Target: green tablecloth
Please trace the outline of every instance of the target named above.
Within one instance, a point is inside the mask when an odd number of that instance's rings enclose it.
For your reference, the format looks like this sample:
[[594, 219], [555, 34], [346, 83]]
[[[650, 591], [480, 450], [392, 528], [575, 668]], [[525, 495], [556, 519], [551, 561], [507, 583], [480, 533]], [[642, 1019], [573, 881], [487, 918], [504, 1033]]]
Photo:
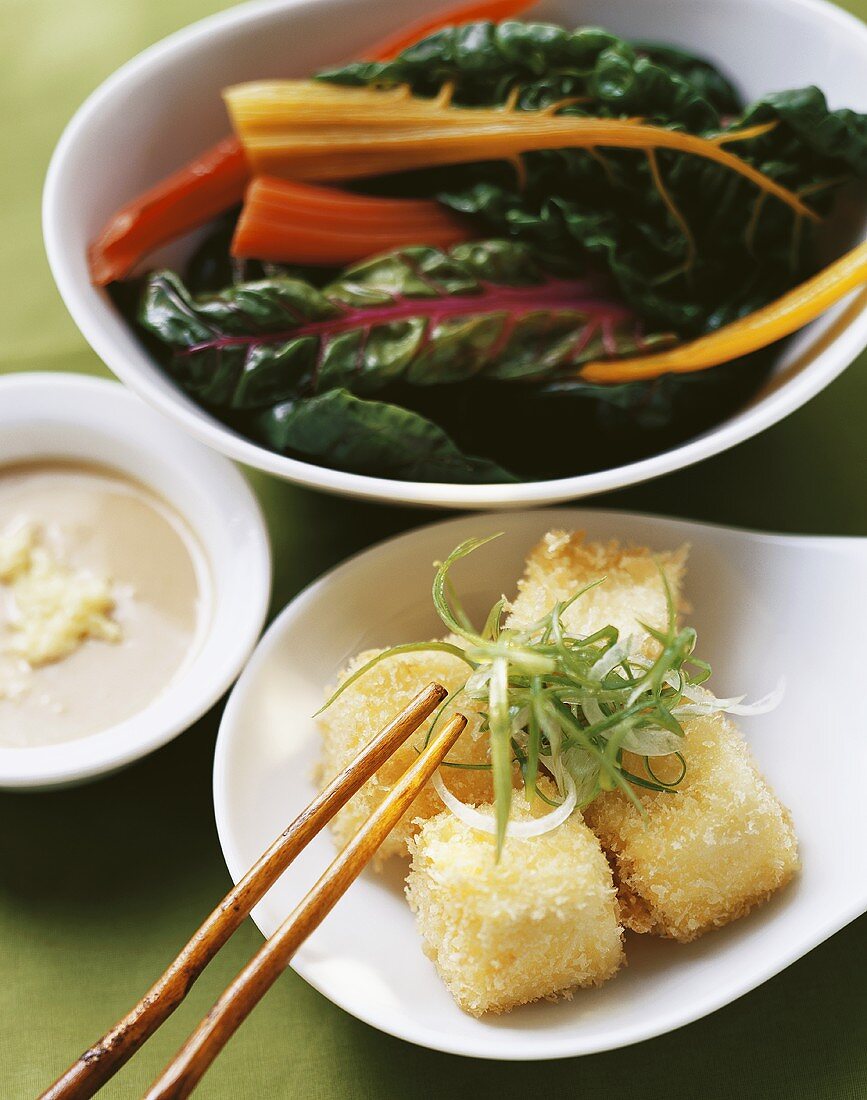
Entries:
[[[17, 1100], [34, 1094], [139, 996], [229, 883], [216, 839], [210, 792], [212, 748], [219, 714], [212, 713], [172, 745], [116, 777], [64, 793], [0, 795], [0, 1099]], [[543, 1065], [499, 1065], [434, 1054], [384, 1036], [339, 1011], [290, 972], [273, 989], [209, 1074], [198, 1093], [204, 1098], [429, 1098], [487, 1090], [493, 1095], [641, 1095], [643, 1099], [772, 1100], [799, 1095], [837, 1099], [867, 1097], [867, 919], [860, 920], [781, 975], [733, 1005], [679, 1032], [623, 1051]], [[97, 372], [104, 370], [66, 315], [43, 257], [39, 219], [40, 187], [51, 149], [75, 106], [118, 64], [169, 32], [224, 5], [211, 0], [1, 0], [0, 145], [4, 151], [0, 227], [3, 255], [1, 371], [58, 369]], [[808, 407], [738, 450], [650, 485], [600, 498], [596, 503], [784, 531], [867, 535], [867, 359], [863, 359]], [[433, 517], [429, 514], [340, 501], [253, 476], [270, 521], [276, 562], [274, 609], [335, 561], [377, 539]], [[104, 1092], [111, 1097], [137, 1097], [220, 991], [262, 941], [249, 922], [208, 971], [178, 1014]], [[867, 0], [848, 0], [848, 8], [867, 16]]]

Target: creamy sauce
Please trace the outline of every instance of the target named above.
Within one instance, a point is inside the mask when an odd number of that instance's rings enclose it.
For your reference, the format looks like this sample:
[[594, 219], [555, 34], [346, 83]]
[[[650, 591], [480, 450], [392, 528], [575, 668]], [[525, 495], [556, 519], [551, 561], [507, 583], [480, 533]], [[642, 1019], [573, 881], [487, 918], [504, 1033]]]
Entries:
[[61, 658], [34, 667], [14, 652], [20, 645], [20, 631], [15, 629], [14, 585], [0, 583], [0, 747], [45, 745], [74, 739], [108, 728], [142, 710], [183, 671], [197, 649], [205, 625], [209, 585], [207, 563], [194, 535], [176, 512], [143, 485], [105, 468], [56, 462], [0, 467], [0, 532], [34, 528], [42, 551], [72, 573], [89, 575], [110, 587], [110, 622], [116, 625], [115, 637], [86, 636]]

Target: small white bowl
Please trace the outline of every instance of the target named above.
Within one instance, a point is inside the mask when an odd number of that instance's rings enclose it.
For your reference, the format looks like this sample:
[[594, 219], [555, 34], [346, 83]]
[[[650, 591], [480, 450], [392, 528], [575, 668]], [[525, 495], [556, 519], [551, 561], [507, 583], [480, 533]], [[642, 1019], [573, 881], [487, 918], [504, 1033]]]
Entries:
[[117, 769], [160, 747], [190, 726], [225, 693], [243, 667], [259, 636], [266, 617], [270, 593], [271, 563], [267, 532], [258, 503], [243, 476], [229, 461], [200, 445], [116, 383], [60, 373], [32, 373], [0, 378], [0, 464], [53, 458], [100, 464], [139, 480], [172, 506], [187, 522], [203, 550], [210, 576], [204, 615], [207, 621], [197, 648], [184, 671], [137, 714], [105, 730], [76, 740], [30, 748], [0, 748], [0, 788], [45, 788], [76, 783]]
[[[297, 483], [351, 497], [454, 508], [515, 507], [569, 500], [640, 482], [686, 466], [732, 447], [782, 419], [827, 386], [867, 345], [867, 292], [850, 297], [785, 345], [771, 377], [748, 406], [691, 441], [646, 459], [598, 472], [552, 480], [502, 485], [431, 484], [370, 477], [337, 471], [275, 454], [229, 429], [181, 392], [147, 351], [104, 293], [89, 284], [86, 246], [116, 208], [229, 131], [220, 89], [244, 80], [308, 74], [335, 60], [359, 55], [363, 48], [407, 19], [445, 6], [445, 0], [413, 0], [411, 17], [391, 0], [258, 0], [212, 16], [160, 42], [126, 64], [95, 91], [70, 122], [53, 155], [44, 193], [43, 226], [49, 261], [63, 299], [81, 331], [109, 368], [136, 392], [198, 438], [232, 458]], [[867, 26], [823, 0], [544, 0], [529, 15], [567, 25], [601, 25], [628, 37], [680, 44], [712, 59], [736, 79], [748, 100], [767, 92], [815, 83], [825, 91], [831, 105], [867, 110]]]

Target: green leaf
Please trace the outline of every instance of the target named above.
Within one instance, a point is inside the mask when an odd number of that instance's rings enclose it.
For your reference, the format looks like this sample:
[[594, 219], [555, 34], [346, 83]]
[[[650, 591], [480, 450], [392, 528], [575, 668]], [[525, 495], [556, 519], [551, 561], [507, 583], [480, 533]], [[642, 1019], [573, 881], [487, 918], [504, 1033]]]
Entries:
[[682, 78], [694, 91], [715, 108], [721, 118], [741, 113], [742, 105], [738, 92], [730, 81], [709, 61], [690, 52], [662, 43], [640, 40], [631, 43], [637, 54], [650, 59], [653, 63]]
[[514, 88], [519, 89], [518, 108], [539, 109], [569, 97], [589, 97], [596, 115], [638, 114], [695, 127], [719, 126], [721, 113], [738, 107], [731, 87], [706, 63], [679, 52], [665, 57], [657, 47], [635, 46], [605, 30], [591, 27], [570, 31], [552, 24], [508, 21], [499, 23], [481, 22], [446, 28], [413, 45], [388, 62], [358, 62], [321, 72], [317, 79], [348, 85], [410, 85], [417, 94], [434, 96], [447, 81], [454, 85], [454, 102], [465, 107], [503, 103]]
[[492, 461], [462, 454], [441, 428], [413, 412], [390, 404], [361, 399], [342, 389], [278, 405], [259, 415], [254, 421], [253, 432], [256, 438], [278, 452], [315, 460], [337, 468], [377, 477], [391, 477], [407, 480], [464, 483], [502, 483], [517, 480]]
[[[568, 273], [592, 259], [610, 271], [624, 300], [653, 328], [673, 329], [684, 335], [700, 334], [755, 310], [783, 293], [814, 269], [812, 226], [801, 223], [780, 201], [764, 200], [751, 184], [702, 159], [666, 150], [655, 155], [658, 178], [643, 151], [599, 148], [591, 151], [572, 149], [530, 152], [523, 157], [520, 177], [511, 163], [487, 162], [439, 170], [433, 190], [442, 203], [477, 220], [484, 232], [529, 243], [545, 263]], [[651, 122], [710, 136], [772, 120], [779, 125], [764, 136], [728, 145], [730, 150], [804, 197], [820, 214], [827, 210], [836, 187], [850, 178], [867, 175], [867, 116], [848, 110], [831, 111], [815, 87], [767, 96], [742, 114], [734, 88], [710, 63], [668, 46], [627, 42], [595, 27], [572, 32], [547, 24], [508, 22], [498, 25], [479, 23], [440, 31], [388, 62], [355, 64], [321, 74], [322, 79], [357, 84], [406, 84], [418, 95], [435, 95], [445, 83], [453, 84], [455, 105], [501, 105], [514, 93], [516, 110], [534, 110], [562, 103], [561, 113], [644, 118]]]
[[807, 176], [819, 181], [834, 169], [862, 177], [867, 175], [867, 116], [845, 108], [831, 111], [823, 94], [816, 86], [770, 94], [751, 105], [730, 129], [738, 129], [772, 121], [780, 122], [779, 130], [750, 141], [746, 147], [752, 161], [766, 164], [791, 162], [789, 168], [803, 184]]
[[525, 245], [501, 240], [487, 240], [458, 245], [447, 251], [421, 246], [387, 253], [350, 268], [322, 289], [289, 274], [237, 284], [217, 293], [193, 295], [174, 272], [156, 271], [146, 281], [138, 316], [140, 325], [167, 348], [169, 369], [185, 390], [210, 407], [238, 410], [258, 409], [340, 388], [365, 396], [401, 382], [414, 387], [441, 386], [481, 378], [501, 382], [572, 377], [582, 362], [592, 358], [615, 358], [670, 341], [672, 337], [645, 335], [634, 314], [609, 294], [599, 277], [555, 278], [540, 266]]

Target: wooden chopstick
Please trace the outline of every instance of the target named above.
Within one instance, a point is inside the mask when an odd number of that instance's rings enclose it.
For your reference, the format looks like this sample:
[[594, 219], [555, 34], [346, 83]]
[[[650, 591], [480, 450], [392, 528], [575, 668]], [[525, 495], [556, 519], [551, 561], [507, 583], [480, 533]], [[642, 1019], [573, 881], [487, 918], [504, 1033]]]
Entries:
[[360, 873], [434, 773], [466, 726], [466, 717], [456, 713], [397, 782], [389, 794], [331, 864], [312, 889], [225, 991], [157, 1081], [145, 1095], [144, 1100], [183, 1100], [188, 1097], [225, 1044], [285, 968], [300, 945], [313, 932]]
[[197, 978], [296, 856], [389, 757], [447, 697], [447, 690], [434, 682], [419, 693], [293, 821], [211, 913], [159, 979], [129, 1013], [72, 1064], [41, 1096], [39, 1100], [87, 1100], [109, 1079], [161, 1025], [181, 1003]]

